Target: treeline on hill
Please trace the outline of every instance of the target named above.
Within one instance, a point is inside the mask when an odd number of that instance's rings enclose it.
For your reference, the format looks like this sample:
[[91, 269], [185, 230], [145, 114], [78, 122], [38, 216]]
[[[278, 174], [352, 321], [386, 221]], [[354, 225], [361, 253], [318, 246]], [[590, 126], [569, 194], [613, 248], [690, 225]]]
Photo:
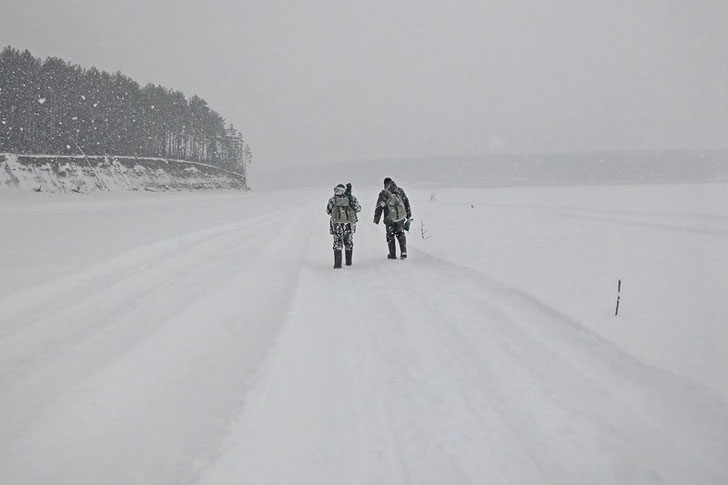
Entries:
[[224, 118], [209, 107], [206, 101], [195, 95], [187, 100], [183, 93], [152, 84], [140, 87], [138, 83], [119, 72], [112, 74], [93, 68], [86, 69], [51, 56], [44, 61], [36, 58], [29, 52], [7, 47], [0, 54], [0, 152], [78, 155], [108, 155], [170, 158], [206, 163], [242, 173], [252, 158], [252, 153], [242, 136], [232, 125], [226, 126]]

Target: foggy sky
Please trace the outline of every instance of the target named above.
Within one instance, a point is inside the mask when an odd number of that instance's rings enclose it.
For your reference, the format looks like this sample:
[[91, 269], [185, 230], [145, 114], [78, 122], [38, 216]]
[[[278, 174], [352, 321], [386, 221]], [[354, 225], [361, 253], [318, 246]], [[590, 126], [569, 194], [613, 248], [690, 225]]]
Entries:
[[219, 0], [215, 1], [119, 0], [2, 0], [0, 7], [0, 45], [28, 49], [37, 57], [57, 56], [75, 64], [125, 73], [143, 85], [150, 82], [202, 97], [243, 134], [254, 150], [256, 164], [275, 164], [438, 155], [467, 155], [505, 151], [569, 151], [617, 149], [728, 149], [728, 0], [623, 0], [595, 1], [375, 0]]

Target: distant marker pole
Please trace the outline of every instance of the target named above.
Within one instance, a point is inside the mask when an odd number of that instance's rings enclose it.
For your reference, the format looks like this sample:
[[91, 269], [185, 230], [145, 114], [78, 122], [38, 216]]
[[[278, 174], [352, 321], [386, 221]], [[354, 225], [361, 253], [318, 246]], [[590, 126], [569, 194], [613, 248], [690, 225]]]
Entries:
[[619, 308], [620, 304], [621, 284], [621, 280], [622, 279], [618, 280], [618, 286], [617, 299], [616, 303], [615, 316], [618, 316]]

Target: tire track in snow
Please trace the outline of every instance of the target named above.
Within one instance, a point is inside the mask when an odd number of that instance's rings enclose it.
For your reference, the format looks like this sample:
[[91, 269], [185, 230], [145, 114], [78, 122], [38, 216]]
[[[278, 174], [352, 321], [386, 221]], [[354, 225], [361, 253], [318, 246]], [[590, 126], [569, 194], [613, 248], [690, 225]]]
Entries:
[[[317, 230], [318, 237], [313, 237], [297, 292], [291, 304], [288, 321], [267, 358], [255, 383], [246, 395], [245, 406], [220, 456], [204, 471], [200, 483], [217, 485], [245, 481], [252, 483], [400, 483], [408, 481], [401, 459], [401, 447], [392, 432], [388, 410], [380, 392], [370, 392], [381, 384], [382, 375], [376, 355], [372, 354], [372, 334], [367, 330], [370, 314], [386, 311], [369, 308], [364, 312], [355, 294], [366, 293], [370, 288], [362, 288], [357, 264], [365, 264], [366, 252], [356, 249], [355, 267], [335, 272], [330, 269], [330, 239]], [[327, 256], [325, 265], [321, 263], [323, 253]]]
[[[727, 404], [715, 393], [681, 377], [645, 366], [573, 321], [524, 293], [504, 287], [485, 275], [426, 257], [428, 268], [420, 267], [417, 275], [410, 275], [412, 286], [419, 295], [418, 302], [429, 302], [423, 315], [439, 313], [439, 317], [425, 320], [433, 323], [443, 342], [454, 342], [451, 362], [460, 361], [460, 367], [478, 386], [487, 389], [480, 400], [490, 403], [545, 475], [557, 479], [571, 474], [575, 482], [595, 481], [594, 470], [602, 471], [597, 482], [614, 483], [635, 480], [648, 482], [661, 479], [711, 483], [728, 472], [720, 457], [728, 452], [721, 443], [721, 432], [728, 424]], [[450, 304], [443, 305], [443, 299], [426, 287], [415, 285], [427, 271], [446, 288], [451, 287], [457, 291], [443, 292]], [[574, 458], [566, 461], [564, 451]]]
[[[183, 261], [195, 264], [195, 260], [190, 260], [190, 255], [198, 257], [198, 262], [210, 255], [210, 251], [202, 252], [207, 248], [215, 249], [219, 239], [225, 240], [224, 244], [229, 246], [231, 240], [235, 240], [237, 233], [252, 229], [259, 225], [271, 227], [275, 223], [267, 217], [256, 220], [216, 227], [179, 236], [168, 240], [160, 241], [122, 253], [108, 261], [60, 279], [5, 295], [0, 300], [0, 311], [5, 321], [12, 325], [3, 324], [3, 332], [0, 336], [32, 320], [51, 314], [60, 306], [67, 305], [69, 301], [76, 303], [83, 299], [93, 299], [98, 293], [128, 279], [139, 278], [141, 273], [154, 273], [157, 266]], [[44, 305], [38, 308], [38, 302]]]
[[[522, 450], [512, 447], [507, 453], [517, 465], [500, 467], [501, 454], [491, 451], [494, 442], [484, 430], [483, 420], [464, 403], [459, 390], [462, 380], [454, 379], [433, 356], [441, 355], [442, 340], [432, 331], [411, 304], [423, 306], [420, 298], [406, 298], [406, 289], [397, 290], [398, 270], [406, 271], [408, 262], [382, 260], [381, 235], [360, 231], [354, 267], [335, 272], [319, 263], [318, 248], [329, 246], [324, 236], [312, 247], [307, 270], [302, 273], [300, 288], [292, 304], [291, 318], [267, 359], [260, 377], [246, 398], [246, 405], [219, 460], [203, 474], [202, 484], [238, 483], [242, 479], [257, 483], [445, 483], [489, 480], [495, 483], [532, 476], [522, 471], [527, 458]], [[491, 417], [488, 422], [494, 429], [499, 423]], [[463, 446], [461, 441], [471, 441], [472, 446]]]
[[[439, 205], [472, 206], [480, 208], [492, 208], [539, 213], [556, 216], [563, 218], [592, 222], [606, 222], [617, 225], [667, 231], [681, 233], [690, 233], [720, 237], [724, 237], [728, 235], [727, 217], [718, 214], [686, 213], [677, 212], [673, 213], [665, 212], [614, 210], [582, 207], [529, 205], [525, 204], [508, 204], [438, 201]], [[655, 222], [661, 218], [664, 222]]]
[[[119, 256], [107, 263], [47, 285], [38, 291], [31, 307], [19, 305], [14, 314], [8, 315], [18, 323], [7, 327], [1, 336], [3, 372], [0, 376], [0, 386], [7, 387], [7, 381], [38, 371], [56, 356], [76, 349], [89, 340], [124, 323], [133, 325], [143, 331], [150, 331], [170, 309], [179, 310], [192, 299], [198, 298], [222, 282], [215, 282], [216, 273], [204, 269], [228, 266], [227, 260], [240, 245], [239, 240], [251, 230], [261, 231], [259, 223], [249, 224], [237, 224], [198, 232], [136, 249]], [[210, 287], [191, 285], [189, 281], [202, 273]], [[131, 322], [137, 309], [147, 308], [137, 319], [143, 320], [142, 325]], [[13, 300], [11, 296], [5, 299], [9, 307]], [[149, 311], [149, 307], [157, 308], [156, 314]], [[25, 290], [19, 300], [27, 295]], [[252, 244], [248, 249], [256, 250]]]
[[[195, 473], [202, 455], [212, 452], [225, 429], [226, 418], [239, 404], [245, 383], [265, 353], [284, 317], [285, 302], [295, 286], [296, 268], [301, 265], [300, 249], [290, 249], [290, 240], [304, 239], [310, 230], [304, 222], [290, 223], [290, 209], [252, 224], [235, 225], [201, 235], [184, 251], [144, 269], [123, 274], [94, 297], [111, 300], [120, 293], [129, 307], [122, 305], [108, 323], [99, 318], [100, 331], [79, 332], [77, 341], [67, 341], [50, 355], [36, 355], [31, 371], [4, 385], [2, 428], [8, 461], [19, 477], [58, 473], [69, 478], [68, 483], [100, 483], [114, 464], [103, 464], [103, 456], [95, 470], [83, 472], [84, 452], [96, 454], [105, 452], [75, 449], [59, 451], [60, 441], [43, 437], [45, 427], [58, 431], [57, 439], [71, 433], [91, 436], [87, 443], [104, 442], [125, 452], [127, 469], [120, 472], [132, 482], [132, 475], [159, 477], [163, 483], [181, 483]], [[139, 294], [132, 289], [150, 277], [157, 280], [154, 294], [144, 301], [132, 302]], [[35, 447], [61, 459], [33, 472], [32, 459]], [[138, 448], [138, 442], [151, 429], [158, 430], [163, 441]], [[142, 249], [133, 259], [138, 259], [137, 270], [152, 256]], [[79, 430], [62, 429], [69, 419], [81, 425]], [[77, 309], [94, 309], [90, 302], [71, 305]], [[127, 415], [127, 426], [118, 428], [119, 415]], [[108, 265], [112, 277], [119, 266], [115, 263]], [[71, 479], [96, 474], [95, 480]], [[173, 304], [178, 306], [172, 312], [162, 310]], [[263, 270], [268, 274], [262, 282], [258, 276]], [[130, 392], [120, 394], [118, 388], [127, 387]], [[82, 395], [94, 396], [93, 401], [81, 399]], [[189, 258], [196, 259], [196, 266], [190, 267]], [[13, 462], [13, 456], [28, 460]], [[210, 391], [199, 396], [196, 390]], [[127, 327], [137, 325], [131, 334]], [[185, 422], [178, 431], [174, 426]]]
[[[408, 262], [382, 260], [380, 235], [359, 231], [354, 268], [335, 271], [323, 267], [312, 253], [292, 305], [291, 318], [272, 351], [219, 460], [203, 474], [202, 484], [236, 483], [243, 478], [262, 483], [558, 483], [566, 477], [573, 483], [717, 483], [728, 477], [722, 458], [728, 451], [720, 434], [728, 425], [725, 401], [709, 390], [675, 375], [644, 365], [578, 324], [524, 292], [504, 286], [487, 275], [423, 255], [413, 248]], [[327, 241], [321, 236], [316, 244], [325, 247]]]

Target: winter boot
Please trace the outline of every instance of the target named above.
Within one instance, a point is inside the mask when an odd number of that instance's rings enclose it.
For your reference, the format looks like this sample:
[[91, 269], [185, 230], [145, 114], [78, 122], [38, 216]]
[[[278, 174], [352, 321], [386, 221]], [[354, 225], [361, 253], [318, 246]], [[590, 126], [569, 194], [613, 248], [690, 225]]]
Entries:
[[401, 259], [406, 259], [407, 257], [407, 247], [406, 236], [404, 233], [400, 233], [397, 237], [399, 243], [400, 249]]
[[338, 269], [342, 268], [342, 251], [340, 250], [334, 250], [334, 269]]
[[352, 264], [353, 248], [349, 249], [346, 249], [345, 252], [345, 263], [347, 266], [351, 266]]
[[389, 250], [388, 259], [396, 259], [396, 242], [393, 238], [393, 240], [388, 242], [388, 246]]

